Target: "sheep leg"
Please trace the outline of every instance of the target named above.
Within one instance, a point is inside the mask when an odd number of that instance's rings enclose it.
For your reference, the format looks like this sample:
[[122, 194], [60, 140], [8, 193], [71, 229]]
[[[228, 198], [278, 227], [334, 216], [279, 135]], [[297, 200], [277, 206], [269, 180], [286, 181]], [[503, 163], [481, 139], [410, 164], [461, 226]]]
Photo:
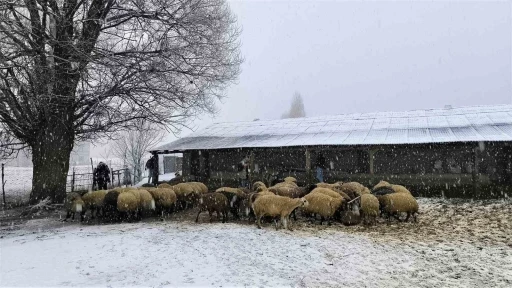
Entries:
[[198, 223], [199, 216], [202, 211], [203, 210], [199, 209], [198, 214], [197, 214], [195, 222]]
[[321, 215], [320, 221], [320, 225], [322, 225], [323, 221], [325, 221], [325, 218], [322, 216]]
[[413, 212], [412, 214], [414, 223], [417, 223], [417, 212]]
[[282, 215], [281, 220], [281, 221], [283, 225], [284, 229], [288, 230], [286, 229], [288, 229], [288, 224], [287, 217], [285, 216], [283, 217]]
[[228, 215], [227, 217], [227, 213], [228, 212], [224, 211], [222, 213], [222, 223], [226, 223], [227, 219]]
[[75, 212], [72, 212], [72, 216], [71, 220], [74, 221], [75, 216]]
[[213, 219], [213, 217], [212, 219], [213, 215], [212, 211], [208, 211], [209, 215], [210, 223], [212, 223]]
[[293, 217], [294, 221], [297, 221], [296, 210], [298, 209], [294, 209], [292, 212]]
[[402, 222], [402, 220], [400, 218], [400, 214], [398, 213], [393, 213], [394, 218], [395, 218], [399, 221], [397, 222]]
[[217, 209], [216, 213], [217, 215], [217, 221], [220, 221], [221, 217], [220, 218], [220, 213]]
[[80, 214], [80, 222], [84, 221], [85, 217], [85, 215], [86, 211], [84, 209]]
[[408, 222], [408, 221], [410, 217], [410, 212], [407, 212], [407, 214], [406, 218], [404, 222]]
[[261, 215], [254, 215], [256, 216], [256, 220], [257, 226], [259, 229], [262, 229], [261, 224]]

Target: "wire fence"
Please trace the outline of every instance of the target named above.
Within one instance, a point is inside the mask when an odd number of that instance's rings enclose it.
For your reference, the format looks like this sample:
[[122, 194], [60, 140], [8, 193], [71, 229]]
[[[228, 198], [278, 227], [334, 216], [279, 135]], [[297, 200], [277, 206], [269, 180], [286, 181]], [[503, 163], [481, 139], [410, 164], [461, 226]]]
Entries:
[[[67, 192], [91, 190], [93, 189], [94, 181], [94, 177], [93, 173], [76, 173], [74, 170], [73, 173], [67, 175], [67, 179], [66, 188]], [[110, 175], [111, 183], [108, 184], [108, 188], [119, 187], [125, 185], [132, 185], [132, 178], [131, 171], [127, 168], [122, 169], [112, 170], [111, 171]]]

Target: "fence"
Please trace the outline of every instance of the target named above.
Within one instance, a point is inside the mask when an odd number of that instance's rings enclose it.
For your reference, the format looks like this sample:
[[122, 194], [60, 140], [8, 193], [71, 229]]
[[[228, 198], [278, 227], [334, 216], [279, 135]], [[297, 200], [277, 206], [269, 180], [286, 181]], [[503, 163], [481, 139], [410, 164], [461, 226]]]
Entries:
[[[67, 179], [66, 188], [67, 192], [82, 191], [87, 190], [91, 190], [93, 185], [93, 173], [76, 173], [73, 169], [73, 173], [67, 175]], [[111, 183], [109, 184], [109, 188], [122, 186], [123, 185], [132, 185], [132, 177], [129, 169], [125, 169], [111, 170]]]

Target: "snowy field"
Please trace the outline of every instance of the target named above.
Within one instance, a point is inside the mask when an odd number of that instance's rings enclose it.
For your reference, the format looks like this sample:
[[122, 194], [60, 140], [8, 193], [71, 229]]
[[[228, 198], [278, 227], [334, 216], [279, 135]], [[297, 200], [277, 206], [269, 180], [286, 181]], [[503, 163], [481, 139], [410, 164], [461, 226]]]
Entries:
[[161, 222], [152, 217], [137, 223], [111, 224], [60, 223], [57, 213], [46, 218], [19, 222], [5, 215], [0, 234], [0, 286], [110, 286], [115, 287], [138, 286], [190, 287], [194, 286], [237, 287], [340, 287], [352, 285], [370, 287], [512, 287], [512, 206], [510, 201], [473, 202], [436, 199], [419, 199], [421, 216], [418, 224], [406, 223], [394, 223], [389, 226], [381, 222], [377, 226], [368, 228], [360, 226], [347, 227], [336, 224], [332, 226], [320, 226], [302, 218], [295, 225], [295, 231], [274, 230], [268, 223], [262, 230], [245, 223], [207, 223], [207, 212], [202, 216], [199, 225], [193, 222], [196, 211], [180, 212]]

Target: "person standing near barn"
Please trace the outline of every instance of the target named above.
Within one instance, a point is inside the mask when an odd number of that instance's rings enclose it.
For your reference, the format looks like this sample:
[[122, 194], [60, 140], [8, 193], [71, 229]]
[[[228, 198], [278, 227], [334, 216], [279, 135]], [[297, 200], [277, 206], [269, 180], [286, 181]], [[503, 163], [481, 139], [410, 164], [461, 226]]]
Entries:
[[94, 172], [94, 177], [98, 186], [98, 190], [107, 190], [107, 183], [111, 183], [110, 176], [110, 170], [108, 166], [103, 162], [99, 162]]
[[247, 155], [242, 161], [238, 163], [238, 167], [237, 168], [240, 187], [248, 187], [248, 176], [249, 162], [249, 158]]
[[156, 163], [155, 163], [157, 160], [154, 154], [146, 163], [146, 170], [148, 170], [148, 183], [151, 183], [151, 180], [156, 176], [154, 176], [156, 165]]
[[323, 173], [323, 171], [326, 167], [326, 162], [325, 158], [322, 153], [323, 152], [319, 152], [316, 159], [316, 165], [315, 163], [316, 169], [316, 178], [317, 178], [319, 182], [324, 182]]

